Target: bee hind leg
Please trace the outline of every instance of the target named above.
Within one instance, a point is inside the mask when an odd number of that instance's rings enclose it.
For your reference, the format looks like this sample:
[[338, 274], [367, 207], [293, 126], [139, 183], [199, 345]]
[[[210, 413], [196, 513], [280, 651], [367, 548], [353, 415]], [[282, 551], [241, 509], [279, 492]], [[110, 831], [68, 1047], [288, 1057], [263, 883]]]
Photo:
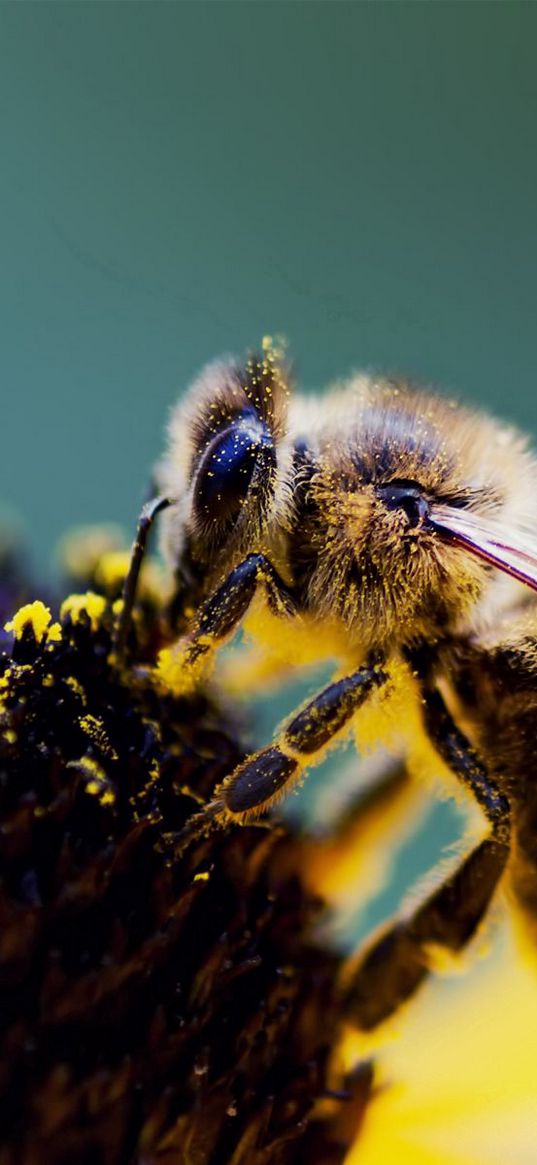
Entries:
[[490, 834], [470, 851], [454, 871], [406, 918], [398, 920], [383, 931], [367, 948], [349, 961], [343, 971], [342, 991], [348, 1017], [360, 1030], [369, 1031], [388, 1018], [416, 992], [433, 968], [435, 948], [458, 954], [474, 935], [489, 906], [510, 854], [510, 811], [508, 803], [450, 716], [439, 693], [432, 691], [425, 694], [425, 724], [440, 754], [461, 782], [471, 790], [489, 820]]

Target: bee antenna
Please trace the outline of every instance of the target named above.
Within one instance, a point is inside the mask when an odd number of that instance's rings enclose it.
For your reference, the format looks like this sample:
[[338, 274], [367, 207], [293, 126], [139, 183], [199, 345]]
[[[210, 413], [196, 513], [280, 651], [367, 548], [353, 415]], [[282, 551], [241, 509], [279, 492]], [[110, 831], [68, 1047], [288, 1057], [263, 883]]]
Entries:
[[148, 537], [156, 516], [165, 509], [176, 503], [176, 499], [161, 495], [148, 501], [143, 507], [138, 520], [136, 536], [132, 548], [130, 561], [122, 592], [122, 604], [115, 630], [113, 645], [114, 654], [119, 662], [124, 658], [126, 643], [130, 627], [140, 571], [146, 550]]

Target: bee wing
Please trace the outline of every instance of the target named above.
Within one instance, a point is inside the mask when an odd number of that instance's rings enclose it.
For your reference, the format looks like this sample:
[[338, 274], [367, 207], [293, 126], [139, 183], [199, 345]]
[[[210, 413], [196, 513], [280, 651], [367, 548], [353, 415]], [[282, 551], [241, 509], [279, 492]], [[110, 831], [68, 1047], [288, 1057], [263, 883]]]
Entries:
[[537, 535], [531, 532], [514, 528], [510, 531], [502, 524], [467, 511], [448, 506], [437, 505], [430, 508], [430, 523], [440, 538], [466, 549], [470, 553], [527, 585], [537, 591]]

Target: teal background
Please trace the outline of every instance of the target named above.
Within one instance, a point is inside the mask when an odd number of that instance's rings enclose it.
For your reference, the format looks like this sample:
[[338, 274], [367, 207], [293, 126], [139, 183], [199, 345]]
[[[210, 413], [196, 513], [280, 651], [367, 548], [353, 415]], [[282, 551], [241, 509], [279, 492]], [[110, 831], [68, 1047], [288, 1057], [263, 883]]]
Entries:
[[132, 525], [153, 459], [159, 454], [168, 407], [206, 360], [226, 351], [240, 352], [269, 331], [286, 334], [301, 383], [315, 388], [357, 366], [406, 371], [537, 429], [535, 317], [537, 241], [536, 191], [537, 7], [532, 3], [5, 3], [0, 5], [1, 233], [0, 361], [3, 429], [0, 494], [21, 513], [41, 563], [66, 525], [110, 518]]
[[[153, 461], [160, 452], [168, 408], [207, 359], [255, 345], [266, 331], [286, 335], [301, 384], [316, 388], [358, 366], [408, 372], [537, 430], [536, 365], [537, 6], [532, 3], [276, 3], [4, 3], [0, 5], [0, 297], [2, 432], [0, 495], [21, 515], [42, 573], [49, 568], [60, 533], [75, 523], [114, 519], [132, 529]], [[453, 816], [438, 811], [417, 849], [406, 847], [399, 868], [402, 882], [436, 858], [440, 842], [460, 831]], [[390, 910], [401, 891], [394, 888], [376, 911]]]

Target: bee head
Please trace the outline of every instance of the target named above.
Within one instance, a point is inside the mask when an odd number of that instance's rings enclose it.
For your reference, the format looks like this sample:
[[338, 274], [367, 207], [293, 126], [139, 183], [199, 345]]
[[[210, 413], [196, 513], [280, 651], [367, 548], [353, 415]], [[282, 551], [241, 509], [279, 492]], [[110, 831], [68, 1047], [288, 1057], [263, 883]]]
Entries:
[[317, 525], [325, 529], [323, 552], [319, 541], [315, 573], [310, 582], [317, 601], [335, 610], [371, 645], [441, 636], [470, 621], [491, 588], [512, 590], [512, 577], [523, 578], [491, 552], [492, 529], [502, 532], [507, 543], [536, 493], [535, 465], [518, 434], [492, 420], [410, 387], [362, 379], [350, 384], [336, 405], [332, 430], [320, 447], [319, 470], [311, 488], [317, 504]]
[[274, 495], [278, 473], [278, 446], [285, 431], [288, 393], [287, 373], [280, 353], [267, 338], [260, 354], [251, 355], [242, 364], [234, 360], [221, 360], [206, 367], [172, 415], [169, 432], [170, 437], [169, 452], [158, 472], [165, 489], [179, 497], [179, 506], [168, 516], [164, 534], [168, 550], [176, 561], [186, 542], [190, 551], [199, 562], [210, 563], [222, 554], [227, 557], [249, 546], [262, 532]]

